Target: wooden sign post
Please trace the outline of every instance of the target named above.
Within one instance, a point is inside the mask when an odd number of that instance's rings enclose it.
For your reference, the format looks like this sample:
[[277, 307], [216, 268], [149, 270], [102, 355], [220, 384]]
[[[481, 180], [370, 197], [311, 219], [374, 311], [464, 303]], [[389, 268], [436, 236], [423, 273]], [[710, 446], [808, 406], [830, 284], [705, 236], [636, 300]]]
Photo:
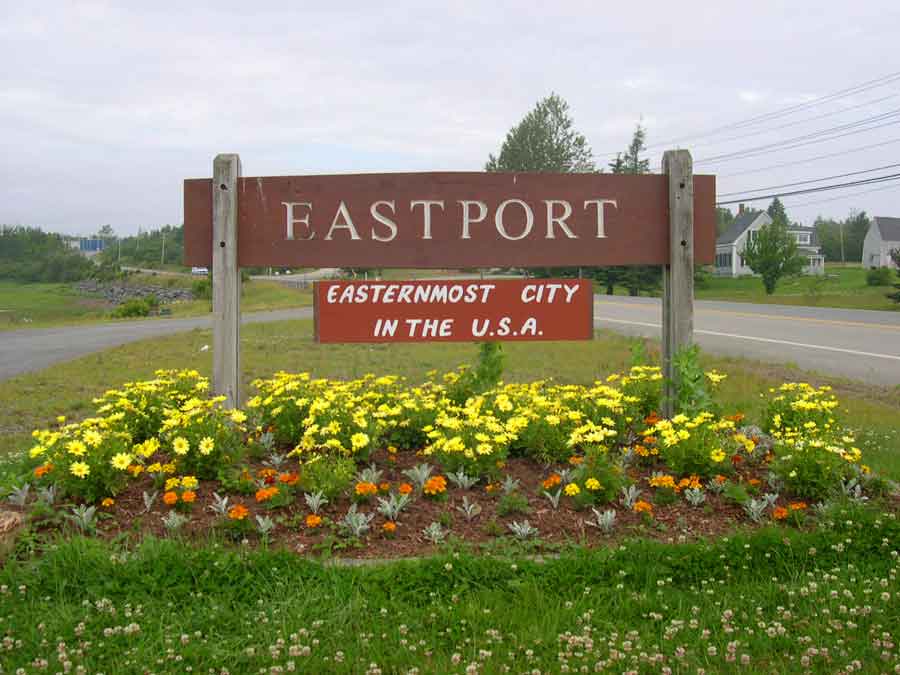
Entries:
[[[449, 268], [513, 268], [654, 265], [663, 266], [662, 356], [666, 384], [665, 411], [671, 414], [677, 392], [673, 389], [673, 355], [693, 338], [693, 263], [712, 264], [715, 253], [715, 176], [693, 176], [690, 153], [680, 150], [665, 152], [662, 174], [632, 175], [449, 172], [243, 178], [238, 155], [218, 155], [213, 164], [213, 179], [188, 179], [184, 183], [185, 265], [213, 267], [214, 391], [232, 406], [240, 405], [240, 266]], [[575, 306], [562, 303], [533, 312], [528, 309], [532, 291], [506, 284], [477, 310], [464, 301], [452, 310], [442, 304], [441, 288], [436, 291], [439, 307], [380, 307], [378, 317], [372, 307], [319, 303], [331, 313], [326, 329], [330, 340], [377, 341], [451, 339], [478, 339], [481, 326], [495, 325], [498, 339], [582, 338], [594, 303]], [[407, 332], [385, 333], [383, 321], [376, 336], [372, 323], [346, 331], [340, 322], [364, 315], [408, 326]], [[434, 322], [439, 314], [441, 333], [417, 332], [418, 321]], [[578, 323], [578, 329], [553, 323]], [[507, 292], [512, 300], [496, 303]]]
[[692, 159], [687, 149], [664, 152], [662, 164], [663, 173], [668, 176], [669, 210], [669, 237], [670, 261], [663, 266], [662, 283], [662, 317], [661, 350], [664, 381], [663, 412], [667, 418], [673, 415], [677, 397], [676, 382], [673, 358], [676, 352], [693, 341], [694, 285], [694, 198]]
[[213, 168], [212, 269], [213, 325], [213, 387], [215, 395], [225, 395], [227, 407], [238, 407], [242, 402], [240, 390], [240, 316], [241, 276], [238, 262], [238, 180], [242, 171], [238, 154], [220, 154], [215, 158]]

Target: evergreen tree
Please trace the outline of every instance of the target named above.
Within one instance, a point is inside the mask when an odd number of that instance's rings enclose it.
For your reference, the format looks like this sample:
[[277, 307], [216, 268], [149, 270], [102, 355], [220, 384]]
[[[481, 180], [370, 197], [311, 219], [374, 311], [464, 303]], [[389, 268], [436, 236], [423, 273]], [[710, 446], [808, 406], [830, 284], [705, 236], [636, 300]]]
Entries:
[[768, 215], [772, 218], [773, 223], [780, 224], [786, 227], [790, 226], [790, 222], [787, 215], [785, 207], [778, 197], [775, 197], [771, 204], [769, 206], [767, 210]]
[[596, 171], [591, 150], [584, 136], [575, 131], [567, 102], [556, 94], [552, 94], [537, 103], [535, 107], [515, 126], [508, 133], [498, 156], [490, 155], [484, 170], [491, 172], [538, 172], [583, 173]]
[[[661, 283], [661, 269], [657, 266], [628, 266], [626, 267], [614, 267], [596, 268], [593, 276], [606, 285], [607, 294], [613, 294], [615, 284], [624, 285], [631, 296], [638, 296], [643, 291], [655, 291]], [[613, 161], [608, 165], [612, 173], [619, 174], [643, 174], [649, 172], [649, 159], [642, 158], [641, 154], [645, 149], [646, 131], [640, 122], [636, 126], [632, 139], [625, 153], [619, 153]]]

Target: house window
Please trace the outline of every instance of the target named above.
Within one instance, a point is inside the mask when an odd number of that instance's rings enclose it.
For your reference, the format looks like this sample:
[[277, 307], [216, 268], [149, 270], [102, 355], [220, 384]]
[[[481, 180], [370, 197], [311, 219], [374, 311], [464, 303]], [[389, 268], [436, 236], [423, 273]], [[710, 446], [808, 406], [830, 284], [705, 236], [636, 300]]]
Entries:
[[752, 242], [756, 240], [758, 234], [758, 230], [750, 230], [748, 233], [748, 241]]
[[797, 243], [803, 245], [809, 245], [810, 241], [810, 237], [809, 233], [796, 233]]

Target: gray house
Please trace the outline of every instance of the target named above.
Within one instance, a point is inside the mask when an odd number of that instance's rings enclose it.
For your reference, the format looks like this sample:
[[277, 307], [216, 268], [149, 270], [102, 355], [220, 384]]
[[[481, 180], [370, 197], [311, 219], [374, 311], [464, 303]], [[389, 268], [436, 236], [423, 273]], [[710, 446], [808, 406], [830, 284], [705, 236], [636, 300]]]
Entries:
[[892, 250], [896, 249], [900, 250], [900, 218], [874, 217], [863, 242], [862, 265], [867, 268], [886, 267], [895, 267], [890, 254]]
[[[753, 275], [753, 271], [746, 265], [742, 254], [747, 243], [755, 238], [760, 228], [773, 222], [765, 211], [758, 212], [746, 210], [740, 204], [738, 215], [725, 231], [716, 240], [716, 257], [714, 273], [718, 275], [735, 277], [747, 275]], [[791, 226], [789, 231], [796, 239], [800, 253], [806, 257], [808, 262], [803, 271], [804, 274], [813, 275], [824, 274], [824, 257], [818, 244], [815, 230], [811, 228]]]

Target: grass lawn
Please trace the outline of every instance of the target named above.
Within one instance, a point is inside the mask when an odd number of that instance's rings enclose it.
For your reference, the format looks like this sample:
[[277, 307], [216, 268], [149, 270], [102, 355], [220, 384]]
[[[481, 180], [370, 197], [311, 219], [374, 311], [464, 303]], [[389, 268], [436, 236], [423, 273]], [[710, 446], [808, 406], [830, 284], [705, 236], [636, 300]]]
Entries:
[[333, 566], [300, 558], [289, 552], [236, 550], [215, 542], [198, 546], [152, 538], [133, 548], [81, 538], [43, 544], [26, 538], [20, 542], [19, 557], [0, 569], [0, 630], [5, 634], [0, 659], [7, 672], [65, 672], [360, 673], [754, 672], [758, 673], [893, 672], [900, 667], [898, 598], [900, 577], [897, 548], [900, 526], [893, 515], [851, 506], [835, 506], [815, 533], [776, 526], [710, 543], [676, 544], [630, 541], [616, 547], [566, 550], [559, 557], [536, 561], [511, 552], [477, 556], [447, 548], [445, 555], [414, 561], [371, 566]]
[[770, 296], [766, 295], [761, 279], [754, 277], [728, 278], [722, 277], [711, 277], [706, 287], [695, 289], [696, 298], [704, 300], [718, 300], [773, 304], [798, 305], [877, 310], [896, 310], [900, 307], [884, 296], [892, 290], [891, 286], [867, 286], [866, 281], [866, 270], [860, 265], [827, 263], [825, 278], [819, 278], [806, 276], [783, 280], [778, 285], [774, 294]]
[[[158, 368], [195, 368], [208, 376], [211, 371], [211, 352], [200, 349], [212, 343], [209, 331], [197, 330], [172, 336], [133, 343], [0, 383], [0, 456], [29, 447], [30, 430], [48, 425], [60, 414], [76, 419], [89, 413], [91, 398], [126, 381], [147, 378]], [[252, 379], [270, 376], [278, 370], [308, 371], [319, 377], [352, 378], [368, 373], [397, 373], [417, 383], [431, 369], [447, 370], [476, 358], [476, 347], [468, 344], [325, 345], [311, 341], [311, 321], [286, 321], [242, 327], [242, 362], [246, 392]], [[856, 430], [869, 463], [889, 476], [900, 479], [900, 427], [897, 412], [900, 407], [900, 387], [892, 390], [810, 375], [794, 368], [706, 355], [704, 364], [730, 374], [721, 387], [720, 397], [728, 411], [742, 411], [752, 420], [757, 420], [766, 401], [760, 393], [789, 379], [832, 384], [842, 401], [842, 414]], [[505, 380], [526, 381], [553, 377], [560, 382], [587, 383], [623, 369], [630, 363], [630, 351], [636, 340], [610, 332], [600, 332], [594, 341], [559, 343], [513, 343], [503, 346], [507, 357]], [[654, 358], [658, 358], [655, 344], [648, 341]]]
[[[38, 328], [112, 320], [109, 315], [113, 307], [100, 296], [94, 297], [76, 293], [71, 285], [38, 283], [28, 284], [0, 281], [0, 331], [16, 329]], [[245, 284], [242, 299], [242, 311], [247, 312], [310, 306], [312, 302], [311, 291], [298, 289], [278, 282], [253, 281]], [[136, 274], [128, 277], [125, 283], [129, 285], [150, 285], [173, 288], [190, 288], [194, 278], [183, 276]], [[166, 305], [172, 311], [171, 316], [198, 316], [211, 312], [210, 300], [194, 300]]]

